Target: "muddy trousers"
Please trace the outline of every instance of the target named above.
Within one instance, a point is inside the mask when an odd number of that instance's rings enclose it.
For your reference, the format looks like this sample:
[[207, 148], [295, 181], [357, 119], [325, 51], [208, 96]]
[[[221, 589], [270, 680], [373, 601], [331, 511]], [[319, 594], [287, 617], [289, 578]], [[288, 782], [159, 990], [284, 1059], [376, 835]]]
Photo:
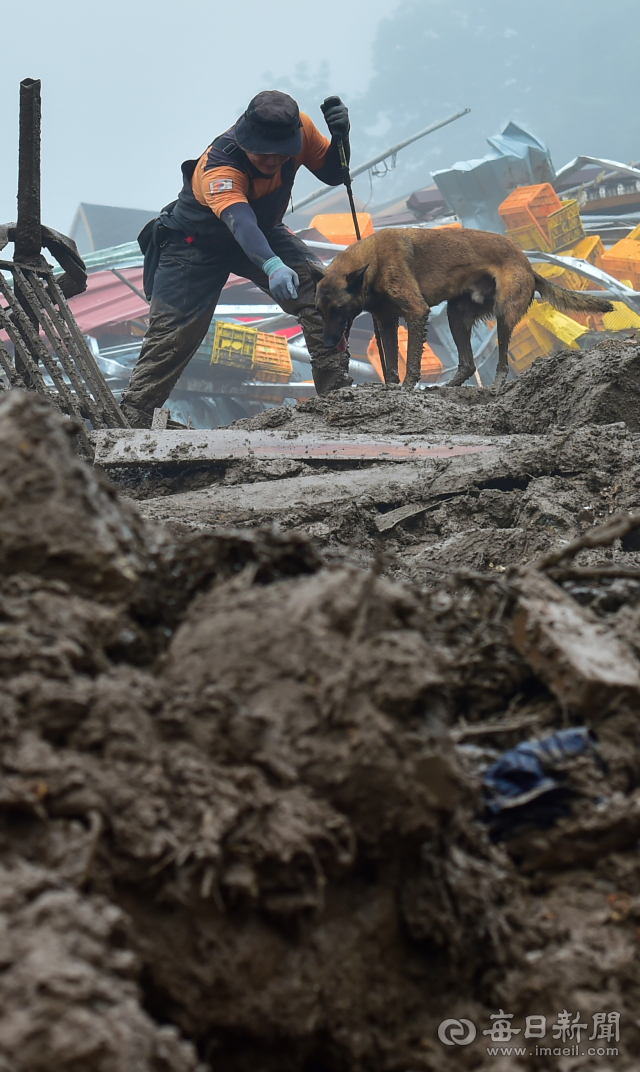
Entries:
[[[149, 426], [154, 409], [163, 405], [207, 333], [223, 287], [230, 273], [248, 278], [268, 293], [267, 276], [249, 260], [231, 235], [188, 242], [181, 232], [168, 232], [162, 247], [153, 285], [149, 327], [144, 339], [141, 352], [121, 401], [125, 414], [134, 426]], [[308, 269], [307, 260], [317, 260], [301, 240], [281, 223], [267, 235], [270, 246], [283, 261], [297, 272], [300, 281], [297, 299], [282, 303], [283, 310], [295, 316], [301, 325], [310, 355], [313, 378], [319, 395], [352, 383], [348, 376], [349, 354], [324, 347], [322, 341], [322, 320], [315, 307], [315, 286]]]

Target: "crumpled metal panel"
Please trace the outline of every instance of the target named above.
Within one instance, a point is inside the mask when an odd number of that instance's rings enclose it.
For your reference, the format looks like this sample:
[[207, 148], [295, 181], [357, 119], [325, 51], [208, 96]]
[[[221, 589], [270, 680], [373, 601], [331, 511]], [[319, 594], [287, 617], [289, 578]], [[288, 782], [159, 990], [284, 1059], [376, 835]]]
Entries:
[[500, 134], [487, 139], [492, 151], [483, 158], [456, 163], [452, 168], [433, 173], [432, 176], [451, 210], [460, 218], [465, 227], [504, 233], [505, 228], [498, 211], [499, 205], [516, 187], [555, 181], [556, 176], [547, 145], [524, 128], [511, 121]]
[[615, 161], [601, 158], [596, 158], [588, 156], [579, 156], [560, 169], [556, 174], [556, 181], [565, 178], [574, 171], [579, 171], [586, 165], [592, 165], [599, 166], [608, 171], [617, 172], [628, 175], [640, 180], [640, 170], [632, 166]]

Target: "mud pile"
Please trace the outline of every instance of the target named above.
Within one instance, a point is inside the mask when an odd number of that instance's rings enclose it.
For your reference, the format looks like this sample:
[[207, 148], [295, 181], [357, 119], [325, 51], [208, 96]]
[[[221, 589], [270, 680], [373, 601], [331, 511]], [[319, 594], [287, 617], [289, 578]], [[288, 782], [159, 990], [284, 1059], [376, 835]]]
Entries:
[[473, 387], [453, 388], [444, 387], [406, 393], [399, 387], [380, 389], [379, 385], [366, 385], [302, 403], [295, 408], [281, 407], [235, 423], [234, 427], [259, 428], [285, 425], [290, 432], [313, 431], [323, 427], [336, 431], [364, 431], [373, 435], [426, 434], [433, 432], [480, 434], [545, 434], [553, 427], [581, 427], [587, 424], [625, 423], [631, 432], [640, 432], [640, 412], [636, 403], [640, 393], [640, 345], [632, 340], [606, 341], [586, 351], [566, 350], [546, 359], [534, 362], [526, 372], [507, 385], [499, 395]]
[[[315, 466], [302, 461], [246, 462], [230, 467], [216, 483], [200, 490], [147, 499], [139, 505], [145, 517], [194, 531], [221, 522], [246, 527], [275, 524], [311, 535], [327, 553], [349, 556], [366, 565], [379, 550], [393, 556], [395, 575], [431, 587], [457, 568], [500, 571], [513, 564], [521, 564], [618, 511], [640, 505], [640, 345], [626, 342], [607, 342], [585, 353], [568, 351], [536, 363], [497, 397], [471, 387], [407, 393], [401, 389], [363, 386], [298, 405], [271, 410], [237, 425], [249, 429], [279, 427], [292, 438], [303, 432], [335, 437], [352, 433], [366, 434], [378, 442], [387, 435], [428, 437], [435, 444], [478, 442], [494, 446], [494, 451], [478, 455], [396, 463]], [[628, 555], [640, 549], [637, 537], [624, 547]]]
[[[490, 1017], [502, 1007], [522, 1032], [525, 1016], [580, 1011], [581, 1021], [614, 1010], [623, 1017], [616, 1068], [632, 1070], [639, 1047], [637, 934], [640, 914], [640, 770], [637, 713], [640, 696], [640, 580], [607, 575], [609, 541], [539, 570], [481, 576], [455, 575], [431, 592], [389, 577], [381, 555], [367, 568], [322, 557], [305, 536], [261, 531], [173, 532], [150, 525], [74, 452], [68, 424], [43, 403], [12, 391], [0, 404], [0, 666], [2, 671], [0, 796], [1, 886], [0, 1063], [1, 1072], [157, 1072], [384, 1069], [539, 1068], [539, 1057], [488, 1056]], [[572, 724], [587, 724], [597, 732], [601, 766], [584, 756], [565, 763], [570, 808], [546, 830], [533, 821], [507, 841], [492, 841], [481, 788], [481, 770], [518, 742]], [[463, 1048], [438, 1040], [438, 1024], [453, 1017], [473, 1021], [478, 1038]], [[569, 623], [570, 643], [555, 628], [558, 619]], [[574, 1067], [608, 1068], [597, 1057]], [[543, 1067], [565, 1068], [554, 1056]]]

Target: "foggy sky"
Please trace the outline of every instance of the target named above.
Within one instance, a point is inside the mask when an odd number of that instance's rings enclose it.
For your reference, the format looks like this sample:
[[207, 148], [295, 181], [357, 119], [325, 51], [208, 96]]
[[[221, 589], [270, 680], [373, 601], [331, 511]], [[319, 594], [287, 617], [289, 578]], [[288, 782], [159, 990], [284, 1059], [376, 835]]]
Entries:
[[[16, 218], [19, 81], [25, 77], [42, 78], [43, 124], [42, 166], [43, 222], [67, 232], [79, 201], [155, 210], [176, 197], [181, 183], [180, 162], [200, 155], [212, 139], [232, 124], [255, 93], [266, 87], [264, 72], [285, 73], [305, 60], [314, 68], [327, 59], [334, 91], [348, 97], [360, 91], [371, 75], [371, 49], [377, 20], [396, 5], [388, 0], [224, 0], [34, 0], [3, 0], [1, 7], [0, 100], [0, 223]], [[316, 106], [316, 121], [323, 119]]]
[[[67, 232], [79, 201], [155, 210], [178, 195], [181, 160], [199, 155], [214, 136], [232, 124], [253, 94], [263, 88], [286, 88], [321, 126], [320, 102], [328, 92], [341, 93], [353, 112], [352, 157], [355, 164], [429, 123], [470, 105], [472, 114], [399, 154], [396, 172], [373, 185], [373, 205], [431, 183], [430, 172], [487, 152], [485, 140], [513, 118], [547, 141], [557, 168], [579, 153], [640, 161], [640, 134], [637, 117], [640, 0], [284, 0], [259, 0], [168, 3], [164, 0], [110, 0], [102, 5], [81, 0], [35, 1], [28, 5], [5, 0], [2, 13], [0, 199], [0, 223], [15, 218], [19, 80], [27, 76], [43, 80], [43, 221]], [[311, 175], [296, 184], [298, 196], [318, 185]], [[370, 194], [368, 177], [357, 180], [357, 191], [365, 201]]]

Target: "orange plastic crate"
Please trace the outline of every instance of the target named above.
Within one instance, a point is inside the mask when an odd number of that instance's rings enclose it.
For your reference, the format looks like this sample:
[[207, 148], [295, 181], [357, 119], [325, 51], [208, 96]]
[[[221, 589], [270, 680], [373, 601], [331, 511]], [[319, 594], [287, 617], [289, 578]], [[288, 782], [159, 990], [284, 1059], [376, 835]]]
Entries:
[[252, 375], [255, 380], [277, 383], [285, 383], [289, 381], [293, 372], [292, 364], [286, 337], [257, 331], [257, 338], [252, 370]]
[[[329, 242], [341, 245], [349, 245], [355, 243], [356, 237], [353, 219], [350, 213], [334, 213], [332, 214], [321, 214], [314, 217], [311, 222], [310, 226], [317, 229]], [[357, 213], [358, 224], [362, 238], [370, 236], [374, 233], [372, 218], [369, 213]]]
[[624, 279], [630, 280], [635, 290], [640, 289], [640, 241], [626, 237], [619, 241], [613, 246], [598, 257], [596, 263], [598, 267], [620, 280]]
[[562, 207], [561, 201], [552, 186], [548, 183], [523, 187], [519, 187], [506, 198], [499, 207], [499, 212], [508, 230], [524, 227], [534, 223], [540, 227], [548, 238], [547, 217]]
[[[424, 343], [421, 365], [421, 377], [420, 382], [438, 382], [443, 370], [443, 364], [429, 345]], [[403, 380], [406, 372], [408, 341], [408, 329], [401, 325], [398, 329], [398, 370], [401, 382]], [[369, 344], [366, 354], [381, 380], [384, 380], [382, 372], [377, 343], [374, 335]]]

